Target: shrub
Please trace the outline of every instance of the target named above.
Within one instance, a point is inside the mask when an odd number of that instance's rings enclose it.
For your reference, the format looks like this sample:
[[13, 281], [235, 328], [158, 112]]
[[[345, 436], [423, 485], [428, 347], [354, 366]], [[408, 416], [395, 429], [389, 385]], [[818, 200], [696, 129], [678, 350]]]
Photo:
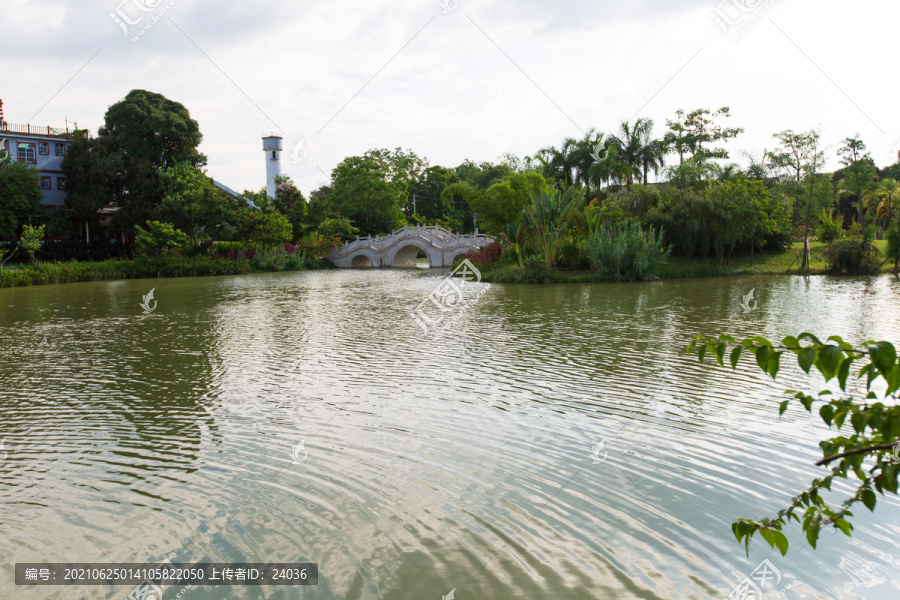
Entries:
[[863, 251], [863, 244], [861, 239], [857, 237], [847, 237], [830, 242], [823, 252], [830, 271], [842, 274], [873, 274], [879, 271], [879, 257], [877, 249], [872, 243], [868, 245], [867, 251]]
[[560, 250], [557, 265], [561, 270], [589, 270], [591, 265], [586, 248], [581, 244], [569, 241], [565, 243]]
[[280, 271], [284, 270], [287, 262], [288, 254], [282, 246], [275, 246], [267, 247], [260, 244], [257, 247], [256, 251], [250, 261], [250, 266], [256, 270], [265, 271]]
[[613, 227], [602, 227], [594, 231], [588, 240], [588, 251], [592, 265], [600, 272], [614, 275], [617, 280], [631, 281], [649, 278], [658, 264], [668, 257], [671, 251], [671, 246], [664, 246], [662, 228], [658, 232], [651, 227], [647, 232], [642, 231], [639, 225], [632, 223], [623, 223]]
[[359, 231], [352, 223], [349, 219], [343, 218], [327, 218], [318, 226], [317, 230], [323, 239], [333, 239], [338, 238], [342, 241], [351, 241], [358, 235]]
[[523, 282], [528, 283], [546, 283], [552, 281], [552, 273], [545, 260], [542, 254], [534, 254], [524, 258]]
[[138, 233], [135, 242], [138, 253], [144, 256], [179, 255], [187, 240], [187, 235], [170, 224], [147, 220], [148, 230], [144, 230], [139, 226], [135, 226]]
[[833, 241], [842, 238], [844, 234], [841, 224], [841, 220], [834, 218], [826, 208], [823, 208], [820, 217], [821, 224], [816, 233], [819, 241], [828, 245]]
[[502, 245], [498, 242], [494, 242], [477, 251], [470, 251], [465, 254], [464, 258], [472, 262], [479, 271], [487, 271], [491, 270], [496, 262], [501, 258], [502, 252]]
[[893, 226], [885, 233], [885, 238], [887, 241], [887, 260], [894, 260], [895, 270], [895, 274], [897, 274], [897, 266], [900, 261], [900, 229], [894, 226]]
[[35, 264], [35, 252], [40, 249], [45, 230], [45, 224], [36, 228], [29, 225], [22, 227], [21, 240], [21, 246], [28, 254], [33, 265]]

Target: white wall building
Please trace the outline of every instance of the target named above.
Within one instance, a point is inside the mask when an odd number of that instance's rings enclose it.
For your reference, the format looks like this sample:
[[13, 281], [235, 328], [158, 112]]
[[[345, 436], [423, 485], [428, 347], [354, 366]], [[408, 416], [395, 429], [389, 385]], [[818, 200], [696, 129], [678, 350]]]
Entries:
[[66, 190], [66, 179], [62, 170], [62, 161], [70, 146], [73, 138], [73, 130], [42, 126], [13, 124], [6, 121], [3, 115], [3, 103], [0, 99], [0, 152], [7, 151], [14, 160], [39, 170], [41, 174], [41, 185], [44, 195], [42, 204], [50, 206], [65, 206]]

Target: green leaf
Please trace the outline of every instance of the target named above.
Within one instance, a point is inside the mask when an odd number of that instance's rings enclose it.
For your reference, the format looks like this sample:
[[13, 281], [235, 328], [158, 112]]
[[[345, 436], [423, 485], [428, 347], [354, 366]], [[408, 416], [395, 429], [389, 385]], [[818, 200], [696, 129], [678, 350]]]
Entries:
[[804, 332], [798, 336], [799, 340], [807, 340], [813, 343], [818, 346], [822, 346], [822, 343], [817, 337], [810, 333]]
[[807, 540], [811, 547], [815, 550], [821, 526], [821, 522], [817, 520], [809, 523], [806, 528], [806, 534]]
[[767, 371], [774, 380], [780, 368], [780, 358], [783, 352], [771, 352], [768, 360]]
[[810, 368], [815, 360], [817, 352], [814, 346], [797, 351], [798, 357], [798, 365], [809, 375]]
[[716, 355], [717, 361], [720, 366], [724, 366], [723, 360], [724, 354], [728, 346], [723, 342], [716, 346]]
[[874, 491], [870, 489], [864, 489], [861, 494], [861, 500], [868, 509], [873, 512], [876, 504], [877, 497]]
[[782, 416], [783, 414], [787, 409], [789, 405], [790, 400], [786, 400], [780, 403], [779, 416]]
[[886, 341], [882, 341], [874, 344], [867, 344], [867, 349], [869, 353], [871, 360], [879, 370], [883, 372], [892, 370], [897, 358], [896, 350], [892, 344]]
[[845, 420], [848, 413], [846, 409], [839, 409], [836, 413], [834, 420], [835, 426], [838, 430], [841, 428]]
[[822, 373], [827, 381], [833, 378], [843, 358], [843, 352], [839, 346], [829, 345], [821, 349], [818, 354], [816, 365]]
[[849, 375], [850, 368], [853, 361], [853, 358], [846, 357], [842, 362], [838, 371], [838, 379], [841, 390], [846, 390], [846, 382]]
[[866, 426], [867, 420], [867, 415], [862, 412], [855, 412], [851, 417], [851, 423], [854, 429], [858, 434], [862, 434]]
[[772, 349], [768, 346], [762, 346], [755, 349], [756, 360], [759, 366], [764, 372], [768, 372], [768, 367], [770, 354], [772, 353]]
[[737, 363], [742, 350], [742, 346], [736, 346], [732, 351], [730, 356], [730, 360], [733, 370], [736, 370]]
[[820, 410], [820, 415], [825, 423], [831, 426], [834, 412], [833, 406], [829, 405], [824, 405]]
[[767, 543], [769, 543], [770, 547], [775, 548], [775, 531], [770, 529], [760, 529], [760, 534]]
[[700, 362], [703, 362], [707, 349], [706, 345], [705, 344], [700, 346], [698, 353], [698, 355]]
[[782, 341], [782, 345], [786, 347], [793, 348], [801, 346], [798, 339], [792, 336], [786, 336]]
[[844, 519], [839, 519], [833, 524], [838, 528], [846, 535], [849, 537], [852, 537], [852, 532], [851, 534], [853, 528], [851, 523]]
[[775, 531], [775, 543], [782, 556], [785, 556], [788, 550], [789, 544], [788, 540], [784, 533], [780, 531]]

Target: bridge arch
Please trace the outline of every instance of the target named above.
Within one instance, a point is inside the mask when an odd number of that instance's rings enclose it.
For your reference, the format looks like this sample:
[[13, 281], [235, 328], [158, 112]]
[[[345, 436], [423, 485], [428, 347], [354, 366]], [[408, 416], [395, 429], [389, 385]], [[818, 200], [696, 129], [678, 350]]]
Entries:
[[371, 257], [370, 257], [364, 253], [360, 253], [353, 257], [351, 261], [350, 268], [369, 268], [373, 267], [373, 263]]
[[426, 248], [425, 245], [417, 241], [404, 241], [399, 243], [397, 248], [393, 255], [388, 257], [388, 264], [392, 264], [395, 267], [415, 267], [419, 251], [424, 253], [429, 262], [429, 267], [434, 266], [431, 255], [430, 249]]

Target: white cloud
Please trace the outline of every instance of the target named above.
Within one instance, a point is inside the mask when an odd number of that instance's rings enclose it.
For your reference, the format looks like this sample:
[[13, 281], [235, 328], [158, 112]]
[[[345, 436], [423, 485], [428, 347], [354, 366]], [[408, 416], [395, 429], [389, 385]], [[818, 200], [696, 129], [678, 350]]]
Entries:
[[[210, 174], [235, 189], [263, 187], [265, 172], [260, 136], [281, 127], [287, 148], [303, 137], [310, 157], [296, 166], [286, 159], [286, 170], [308, 194], [342, 158], [375, 147], [409, 147], [435, 164], [456, 165], [464, 159], [493, 160], [506, 151], [527, 154], [593, 126], [607, 132], [637, 112], [656, 121], [659, 136], [677, 108], [731, 106], [731, 125], [745, 127], [747, 132], [729, 145], [735, 160], [741, 148], [760, 154], [776, 131], [821, 126], [827, 144], [837, 146], [842, 138], [860, 132], [879, 165], [888, 164], [890, 148], [900, 139], [900, 122], [891, 85], [890, 59], [899, 6], [882, 0], [854, 13], [846, 3], [780, 0], [736, 43], [725, 38], [708, 15], [716, 9], [717, 1], [611, 3], [582, 0], [459, 1], [456, 10], [443, 15], [438, 2], [404, 0], [385, 4], [350, 0], [296, 4], [273, 0], [204, 2], [179, 0], [134, 44], [110, 17], [122, 1], [63, 0], [5, 0], [6, 38], [0, 56], [7, 83], [2, 92], [7, 120], [23, 123], [53, 97], [32, 123], [58, 125], [76, 117], [80, 126], [97, 130], [107, 107], [135, 88], [153, 90], [185, 104], [201, 125]], [[144, 0], [159, 10], [167, 1]], [[378, 75], [338, 112], [377, 71]], [[837, 165], [832, 149], [828, 167]]]

